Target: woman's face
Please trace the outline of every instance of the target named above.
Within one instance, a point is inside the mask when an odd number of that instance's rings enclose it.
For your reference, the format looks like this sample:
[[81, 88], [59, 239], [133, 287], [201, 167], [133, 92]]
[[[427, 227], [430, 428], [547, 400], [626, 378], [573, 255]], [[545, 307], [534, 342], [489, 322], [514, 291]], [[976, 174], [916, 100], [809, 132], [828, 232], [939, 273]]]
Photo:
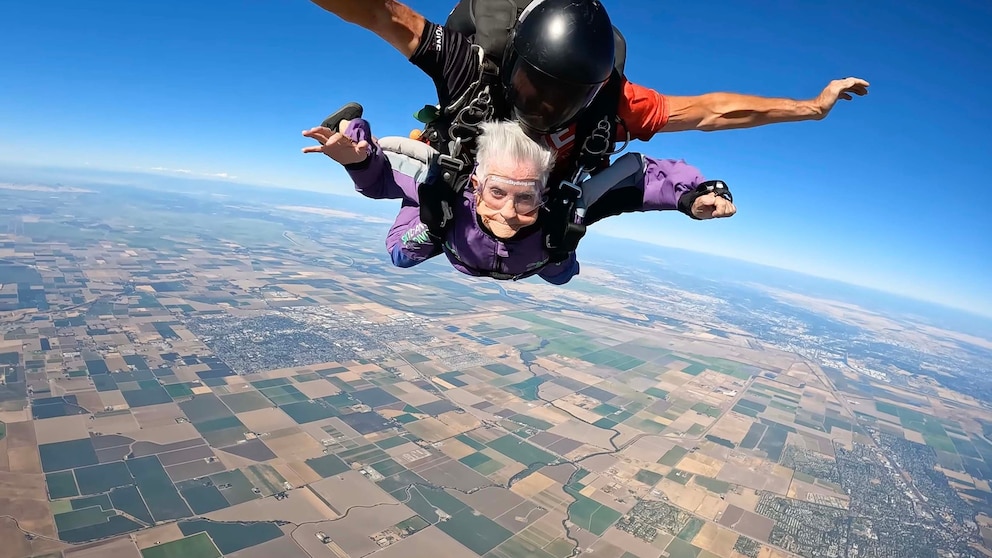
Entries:
[[525, 166], [508, 166], [495, 166], [487, 171], [485, 176], [472, 175], [472, 179], [477, 199], [477, 211], [484, 225], [494, 236], [505, 239], [514, 236], [518, 231], [535, 223], [543, 200], [541, 193], [542, 187], [538, 173], [532, 168]]

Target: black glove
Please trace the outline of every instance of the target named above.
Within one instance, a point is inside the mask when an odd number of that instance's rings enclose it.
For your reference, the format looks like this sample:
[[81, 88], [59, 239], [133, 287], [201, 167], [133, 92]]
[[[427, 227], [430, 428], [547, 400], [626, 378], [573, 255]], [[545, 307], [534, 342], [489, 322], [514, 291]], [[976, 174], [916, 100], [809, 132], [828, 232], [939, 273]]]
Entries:
[[683, 213], [694, 219], [699, 220], [692, 212], [692, 207], [696, 199], [704, 195], [711, 193], [724, 198], [733, 203], [733, 198], [732, 194], [726, 183], [720, 180], [711, 180], [699, 184], [694, 190], [686, 192], [678, 199], [678, 210]]

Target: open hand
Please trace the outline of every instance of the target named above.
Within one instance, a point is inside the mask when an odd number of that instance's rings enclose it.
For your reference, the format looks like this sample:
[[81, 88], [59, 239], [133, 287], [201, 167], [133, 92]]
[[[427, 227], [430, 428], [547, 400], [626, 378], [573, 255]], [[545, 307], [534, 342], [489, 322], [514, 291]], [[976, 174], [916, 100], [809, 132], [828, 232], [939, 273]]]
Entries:
[[345, 165], [360, 163], [369, 157], [368, 142], [363, 140], [356, 143], [342, 133], [334, 131], [326, 127], [320, 126], [303, 131], [302, 135], [316, 140], [320, 145], [303, 148], [302, 153], [323, 153], [340, 164]]
[[849, 77], [849, 78], [834, 80], [827, 85], [814, 102], [816, 106], [820, 118], [825, 118], [839, 100], [852, 100], [852, 94], [859, 96], [863, 96], [868, 94], [869, 82], [859, 78]]
[[734, 204], [725, 198], [712, 193], [708, 193], [697, 198], [693, 203], [691, 209], [692, 215], [699, 219], [706, 219], [730, 217], [736, 213], [736, 208]]

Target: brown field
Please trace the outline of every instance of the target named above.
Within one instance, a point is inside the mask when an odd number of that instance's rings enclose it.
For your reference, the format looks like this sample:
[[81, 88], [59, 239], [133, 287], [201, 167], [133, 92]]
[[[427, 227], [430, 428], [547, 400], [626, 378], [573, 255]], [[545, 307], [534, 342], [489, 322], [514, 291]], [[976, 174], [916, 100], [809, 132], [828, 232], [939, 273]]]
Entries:
[[34, 421], [34, 424], [38, 445], [80, 439], [89, 438], [87, 428], [89, 421], [87, 415], [73, 415], [71, 416], [58, 417]]
[[751, 511], [755, 509], [760, 499], [760, 494], [756, 490], [745, 487], [738, 487], [733, 491], [729, 492], [726, 496], [726, 503]]
[[8, 449], [6, 436], [2, 439], [0, 439], [0, 472], [10, 472], [9, 466], [9, 462], [7, 453]]
[[175, 418], [185, 416], [179, 407], [176, 403], [166, 403], [162, 404], [149, 406], [132, 409], [132, 413], [142, 428], [148, 428], [159, 427], [173, 424], [177, 424]]
[[723, 461], [698, 453], [687, 454], [678, 464], [678, 468], [685, 471], [708, 477], [715, 478], [726, 464]]
[[640, 558], [655, 558], [659, 555], [659, 551], [651, 544], [639, 538], [624, 531], [611, 527], [603, 535], [602, 540], [615, 547], [631, 552]]
[[409, 382], [401, 382], [394, 385], [404, 391], [403, 395], [396, 396], [401, 400], [413, 406], [423, 405], [429, 403], [440, 401], [438, 397], [429, 393]]
[[284, 460], [278, 458], [267, 463], [272, 466], [283, 479], [295, 488], [300, 487], [307, 483], [299, 475], [290, 465], [289, 463]]
[[717, 476], [717, 479], [755, 489], [764, 489], [772, 480], [775, 466], [760, 458], [746, 456], [740, 453], [734, 452], [728, 455], [728, 460]]
[[[601, 539], [589, 549], [585, 551], [583, 555], [588, 558], [621, 558], [625, 552], [622, 548], [608, 542], [604, 539]], [[661, 550], [656, 550], [646, 557], [638, 555], [637, 558], [656, 558]]]
[[713, 523], [707, 522], [696, 536], [691, 543], [696, 546], [720, 556], [727, 556], [731, 553], [738, 538], [738, 534], [724, 528], [720, 527]]
[[773, 520], [731, 505], [722, 515], [719, 520], [719, 524], [744, 534], [755, 540], [763, 542], [767, 542], [774, 524]]
[[[257, 465], [257, 462], [214, 447], [214, 452], [220, 463], [219, 465], [227, 469], [235, 469], [246, 468], [253, 465]], [[218, 465], [216, 462], [208, 465]]]
[[129, 434], [133, 436], [140, 430], [140, 426], [131, 414], [119, 414], [121, 415], [100, 416], [88, 422], [88, 429], [94, 432], [99, 432], [104, 434], [111, 433]]
[[767, 546], [763, 546], [759, 552], [759, 558], [792, 558], [792, 555], [784, 551], [772, 548]]
[[724, 512], [728, 506], [727, 501], [711, 493], [707, 493], [700, 504], [694, 511], [699, 516], [707, 519], [714, 520]]
[[[462, 458], [475, 452], [476, 450], [456, 439], [448, 439], [442, 443], [441, 450], [444, 454], [456, 460]], [[403, 444], [404, 447], [409, 444]], [[414, 446], [417, 445], [410, 443]]]
[[171, 523], [138, 531], [132, 535], [136, 544], [139, 549], [144, 549], [153, 546], [185, 538], [177, 523]]
[[514, 492], [503, 488], [491, 487], [468, 495], [455, 491], [451, 494], [489, 518], [497, 518], [525, 503], [524, 499]]
[[116, 409], [126, 409], [128, 406], [121, 392], [117, 390], [98, 392], [99, 395], [104, 406], [108, 407], [112, 407]]
[[173, 423], [151, 428], [144, 428], [138, 433], [132, 433], [130, 434], [138, 440], [162, 445], [169, 444], [191, 440], [202, 439], [199, 433], [191, 423], [177, 423]]
[[378, 558], [404, 558], [425, 556], [442, 556], [446, 558], [475, 558], [476, 555], [445, 533], [432, 526], [376, 553]]
[[[296, 478], [299, 478], [301, 482], [298, 484], [294, 483], [294, 485], [304, 485], [319, 481], [323, 477], [321, 477], [302, 461], [292, 461], [287, 463], [287, 465], [293, 472]], [[285, 475], [284, 476], [288, 481], [290, 477]]]
[[8, 449], [26, 448], [35, 448], [38, 446], [34, 428], [34, 423], [30, 421], [24, 422], [10, 422], [6, 423], [6, 434], [5, 439], [8, 443]]
[[449, 411], [438, 416], [438, 419], [452, 430], [460, 434], [478, 428], [481, 424], [477, 418], [468, 413], [461, 413], [453, 411]]
[[[8, 468], [11, 473], [36, 474], [42, 474], [42, 467], [36, 441], [33, 423], [27, 422], [6, 424], [7, 433], [5, 439], [7, 443], [7, 452]], [[1, 505], [0, 509], [4, 509]]]
[[[122, 356], [118, 354], [110, 355], [104, 358], [106, 365], [111, 371], [120, 370], [128, 371], [129, 367]], [[113, 345], [122, 346], [130, 344], [129, 340], [125, 335], [122, 341]]]
[[513, 476], [525, 469], [525, 466], [504, 456], [494, 450], [488, 449], [481, 451], [491, 459], [503, 464], [503, 467], [488, 476], [494, 483], [505, 485]]
[[292, 540], [288, 537], [283, 537], [233, 553], [225, 555], [230, 558], [270, 558], [278, 556], [280, 558], [310, 558], [310, 555], [305, 552]]
[[303, 525], [293, 533], [293, 537], [312, 557], [329, 557], [333, 556], [328, 550], [315, 536], [316, 531], [323, 531], [350, 556], [364, 556], [378, 549], [377, 545], [371, 540], [369, 536], [415, 515], [413, 511], [404, 505], [393, 505], [391, 506], [380, 506], [371, 509], [355, 508], [347, 516], [337, 520]]
[[669, 450], [677, 444], [674, 441], [658, 437], [644, 437], [623, 451], [623, 455], [648, 463], [656, 463]]
[[311, 484], [311, 488], [327, 501], [339, 514], [344, 514], [351, 508], [355, 506], [370, 506], [376, 504], [393, 504], [398, 502], [391, 496], [357, 471], [347, 471], [341, 474], [321, 480]]
[[3, 472], [0, 476], [0, 510], [15, 510], [19, 526], [24, 530], [50, 537], [56, 537], [56, 531], [54, 521], [48, 503], [47, 492], [44, 475], [36, 474], [9, 473]]
[[408, 431], [424, 440], [431, 442], [437, 442], [454, 436], [465, 431], [453, 428], [433, 417], [428, 417], [414, 422], [403, 425]]
[[526, 499], [531, 499], [539, 493], [557, 484], [554, 480], [538, 472], [535, 472], [520, 480], [513, 484], [510, 490], [514, 493]]
[[166, 472], [173, 482], [179, 482], [195, 478], [208, 476], [208, 475], [221, 472], [229, 468], [226, 463], [216, 461], [211, 463], [208, 463], [201, 459], [165, 468]]
[[252, 411], [241, 413], [237, 415], [241, 422], [252, 431], [258, 433], [271, 433], [280, 430], [290, 428], [297, 426], [296, 422], [280, 409], [276, 408], [265, 408]]
[[313, 399], [335, 395], [341, 391], [338, 387], [325, 380], [316, 380], [302, 383], [294, 383], [294, 387], [309, 398]]
[[301, 461], [323, 455], [323, 445], [298, 427], [282, 430], [283, 431], [270, 432], [270, 436], [266, 437], [265, 443], [277, 456], [290, 461]]
[[535, 523], [548, 513], [547, 510], [542, 508], [535, 503], [529, 501], [525, 501], [521, 504], [513, 508], [500, 516], [493, 518], [498, 524], [515, 533], [527, 528]]
[[[675, 537], [675, 536], [665, 533], [659, 532], [654, 541], [650, 543], [653, 547], [658, 549], [661, 553], [671, 542]], [[662, 556], [666, 556], [663, 553]]]
[[[701, 423], [698, 417], [698, 414], [692, 411], [690, 411], [682, 414], [669, 425], [666, 434], [669, 432], [686, 432], [697, 422], [705, 426], [709, 423]], [[712, 420], [707, 417], [708, 422]]]
[[255, 499], [224, 509], [209, 513], [204, 517], [216, 521], [273, 521], [282, 520], [298, 524], [301, 523], [333, 519], [339, 516], [309, 490], [304, 489], [288, 492], [288, 498], [281, 500], [270, 498]]
[[548, 432], [564, 437], [582, 441], [587, 444], [591, 444], [604, 449], [612, 449], [609, 440], [613, 432], [588, 424], [573, 419], [567, 421], [548, 430]]
[[726, 439], [738, 444], [742, 441], [749, 429], [753, 421], [749, 417], [745, 417], [734, 414], [727, 413], [717, 422], [709, 432], [709, 434]]
[[687, 510], [695, 510], [701, 506], [709, 494], [706, 490], [701, 487], [690, 485], [683, 485], [670, 479], [665, 478], [657, 485], [657, 489], [667, 496], [672, 503]]
[[431, 468], [418, 471], [418, 474], [427, 480], [439, 486], [447, 486], [465, 491], [493, 484], [489, 479], [458, 461], [446, 460]]
[[85, 391], [76, 394], [77, 399], [77, 403], [91, 413], [95, 413], [104, 409], [103, 403], [98, 391], [93, 390], [91, 391]]
[[[834, 507], [840, 507], [846, 509], [849, 505], [850, 497], [843, 493], [838, 493], [826, 487], [810, 484], [794, 478], [788, 490], [787, 497], [789, 498], [807, 501], [807, 495], [821, 495], [830, 497], [839, 500]], [[823, 505], [832, 505], [824, 503]]]
[[[0, 517], [0, 554], [0, 558], [22, 558], [56, 552], [68, 546], [63, 543], [46, 539], [35, 539], [30, 541], [25, 538], [24, 534], [18, 527], [14, 520], [8, 517]], [[26, 528], [23, 522], [19, 520], [22, 527]]]
[[574, 393], [566, 396], [555, 402], [555, 405], [562, 410], [573, 415], [579, 419], [588, 423], [592, 423], [600, 419], [600, 416], [590, 410], [600, 405], [598, 400], [592, 398], [578, 393]]
[[141, 558], [141, 554], [134, 542], [129, 538], [125, 537], [97, 543], [77, 549], [66, 550], [64, 554], [65, 558]]

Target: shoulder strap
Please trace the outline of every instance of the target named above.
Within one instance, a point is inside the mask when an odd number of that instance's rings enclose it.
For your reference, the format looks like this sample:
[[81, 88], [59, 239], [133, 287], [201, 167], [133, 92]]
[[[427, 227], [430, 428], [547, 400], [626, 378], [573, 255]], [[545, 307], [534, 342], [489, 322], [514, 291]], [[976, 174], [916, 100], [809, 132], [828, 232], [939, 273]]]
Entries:
[[615, 149], [618, 120], [617, 113], [620, 99], [622, 80], [621, 75], [615, 68], [609, 80], [587, 109], [580, 115], [576, 125], [576, 148], [568, 167], [570, 176], [554, 185], [547, 206], [548, 213], [544, 224], [544, 243], [553, 263], [563, 262], [576, 247], [587, 230], [582, 220], [585, 208], [578, 202], [583, 193], [580, 183], [586, 173], [594, 174], [608, 167], [610, 157]]
[[576, 124], [577, 162], [581, 167], [591, 171], [600, 169], [616, 147], [617, 113], [622, 91], [622, 76], [615, 68], [610, 78], [588, 108], [581, 113]]

